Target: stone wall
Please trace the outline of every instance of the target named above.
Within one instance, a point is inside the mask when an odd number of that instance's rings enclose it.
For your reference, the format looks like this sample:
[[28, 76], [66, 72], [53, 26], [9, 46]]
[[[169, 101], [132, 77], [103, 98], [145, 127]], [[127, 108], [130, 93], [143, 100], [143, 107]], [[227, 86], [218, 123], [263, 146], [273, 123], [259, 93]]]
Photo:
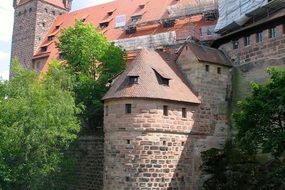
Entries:
[[258, 43], [256, 41], [256, 33], [261, 31], [253, 31], [249, 34], [250, 36], [250, 45], [246, 46], [244, 44], [244, 36], [241, 35], [232, 37], [233, 40], [239, 40], [240, 47], [236, 49], [233, 48], [233, 42], [229, 42], [221, 45], [220, 48], [222, 50], [231, 58], [235, 66], [235, 77], [234, 84], [235, 100], [238, 100], [242, 98], [250, 92], [250, 82], [254, 81], [256, 82], [263, 83], [267, 81], [268, 77], [265, 70], [269, 67], [285, 67], [285, 31], [284, 24], [282, 24], [271, 26], [272, 27], [276, 27], [276, 37], [272, 38], [269, 38], [269, 32], [268, 28], [262, 31], [263, 35], [263, 41]]
[[[193, 144], [192, 156], [193, 162], [193, 168], [194, 175], [192, 180], [194, 181], [192, 189], [200, 189], [201, 181], [200, 167], [201, 163], [201, 152], [205, 151], [212, 148], [223, 148], [224, 145], [230, 134], [229, 107], [231, 96], [231, 80], [232, 76], [231, 67], [198, 61], [190, 50], [186, 48], [181, 53], [177, 62], [181, 69], [192, 84], [192, 88], [196, 93], [201, 101], [201, 102], [194, 116], [194, 120], [199, 126], [192, 130], [193, 133], [199, 134]], [[181, 160], [181, 165], [183, 165], [184, 160]], [[208, 72], [206, 69], [206, 64], [208, 68]], [[217, 72], [219, 68], [220, 73]]]
[[75, 180], [68, 185], [70, 190], [103, 190], [103, 174], [104, 168], [103, 170], [104, 158], [104, 136], [83, 136], [78, 139], [75, 145], [71, 151], [71, 157], [74, 157], [76, 159], [76, 163], [74, 177]]
[[14, 25], [12, 43], [12, 51], [11, 56], [12, 58], [17, 57], [22, 65], [27, 68], [33, 69], [32, 58], [34, 53], [37, 49], [43, 39], [42, 39], [46, 34], [50, 28], [54, 20], [57, 16], [66, 12], [66, 10], [60, 8], [48, 3], [38, 0], [33, 0], [29, 2], [19, 6], [15, 6], [14, 21]]
[[[105, 102], [105, 106], [108, 111], [105, 110], [104, 124], [105, 136], [105, 160], [104, 183], [104, 189], [109, 190], [114, 189], [118, 190], [135, 189], [143, 189], [147, 190], [154, 189], [160, 190], [171, 189], [188, 189], [192, 186], [193, 178], [193, 166], [192, 162], [193, 144], [195, 137], [191, 138], [189, 133], [196, 127], [194, 116], [197, 106], [181, 103], [168, 101], [140, 99], [130, 99], [128, 100], [117, 100]], [[132, 114], [125, 114], [125, 104], [132, 104]], [[167, 104], [169, 111], [167, 116], [163, 116], [163, 106]], [[182, 108], [186, 108], [187, 112], [187, 117], [182, 119]]]

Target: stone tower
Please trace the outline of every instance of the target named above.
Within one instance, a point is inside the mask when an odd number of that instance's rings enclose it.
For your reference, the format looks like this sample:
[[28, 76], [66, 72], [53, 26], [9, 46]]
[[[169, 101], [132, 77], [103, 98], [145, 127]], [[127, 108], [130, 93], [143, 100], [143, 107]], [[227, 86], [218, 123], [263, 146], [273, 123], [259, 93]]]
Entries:
[[228, 136], [228, 112], [227, 105], [230, 97], [231, 81], [231, 64], [225, 55], [220, 51], [191, 42], [184, 45], [175, 55], [168, 52], [149, 50], [142, 50], [139, 55], [122, 74], [114, 79], [108, 92], [103, 99], [105, 107], [104, 125], [105, 139], [104, 190], [145, 189], [154, 189], [161, 190], [170, 189], [185, 190], [191, 189], [196, 190], [204, 179], [200, 174], [201, 152], [211, 148], [222, 148]]
[[[110, 89], [104, 98], [105, 110], [104, 122], [105, 138], [104, 190], [110, 190], [115, 189], [119, 190], [132, 189], [155, 189], [160, 190], [173, 188], [174, 189], [190, 189], [192, 184], [192, 178], [191, 155], [190, 155], [192, 143], [188, 138], [191, 131], [196, 127], [193, 116], [200, 102], [183, 79], [182, 80], [175, 65], [167, 63], [155, 50], [142, 50], [139, 55], [127, 69], [119, 77], [115, 79]], [[181, 158], [185, 159], [185, 165], [179, 164]]]
[[12, 51], [11, 56], [12, 58], [17, 57], [22, 65], [26, 68], [33, 69], [32, 58], [34, 53], [40, 44], [42, 39], [46, 34], [50, 28], [55, 18], [59, 15], [65, 14], [67, 12], [71, 9], [72, 0], [14, 0], [13, 5], [15, 10], [14, 15], [14, 25], [12, 43]]

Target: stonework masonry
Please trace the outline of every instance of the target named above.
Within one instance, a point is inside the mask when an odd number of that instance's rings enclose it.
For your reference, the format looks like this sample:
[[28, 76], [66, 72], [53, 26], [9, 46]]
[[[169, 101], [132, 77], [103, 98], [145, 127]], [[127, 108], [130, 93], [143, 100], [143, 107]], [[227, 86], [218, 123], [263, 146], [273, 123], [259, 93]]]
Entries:
[[222, 50], [231, 58], [233, 63], [235, 67], [235, 80], [234, 87], [235, 99], [241, 99], [250, 92], [250, 82], [254, 81], [256, 82], [263, 83], [267, 81], [268, 77], [265, 70], [269, 67], [285, 67], [285, 29], [284, 24], [280, 24], [271, 27], [276, 28], [276, 37], [270, 38], [269, 35], [269, 28], [267, 28], [262, 31], [263, 37], [263, 41], [258, 43], [256, 41], [256, 36], [258, 32], [262, 32], [259, 29], [250, 33], [250, 45], [246, 46], [244, 44], [244, 39], [245, 35], [240, 35], [236, 38], [235, 36], [232, 40], [238, 40], [239, 44], [239, 48], [235, 49], [233, 47], [233, 41], [223, 44], [219, 47]]
[[[197, 106], [186, 104], [159, 100], [137, 99], [127, 99], [125, 100], [111, 100], [104, 103], [108, 108], [108, 113], [105, 117], [104, 123], [105, 137], [105, 160], [104, 183], [104, 189], [109, 190], [114, 189], [118, 190], [135, 189], [154, 189], [161, 190], [173, 188], [174, 189], [189, 189], [192, 184], [192, 152], [194, 139], [188, 138], [195, 125], [193, 118]], [[125, 113], [125, 105], [130, 103], [132, 107], [130, 115]], [[163, 116], [163, 106], [168, 105], [168, 116]], [[187, 112], [187, 118], [182, 118], [182, 108], [186, 108]], [[183, 157], [186, 161], [183, 165], [178, 165]]]
[[193, 153], [195, 162], [193, 166], [196, 169], [192, 172], [195, 172], [194, 179], [193, 189], [200, 189], [199, 187], [203, 180], [200, 175], [200, 168], [201, 160], [200, 153], [211, 148], [222, 148], [230, 133], [229, 112], [230, 112], [229, 107], [231, 99], [232, 89], [231, 85], [232, 71], [231, 67], [205, 62], [197, 61], [191, 58], [195, 57], [186, 47], [177, 61], [177, 63], [188, 79], [192, 84], [192, 88], [197, 94], [201, 102], [194, 116], [194, 121], [198, 127], [193, 127], [192, 133], [201, 134], [200, 138], [195, 141]]
[[48, 3], [44, 1], [38, 0], [32, 0], [28, 2], [21, 5], [15, 4], [14, 21], [14, 26], [12, 44], [12, 58], [17, 57], [22, 65], [27, 68], [33, 69], [32, 59], [35, 51], [38, 47], [42, 39], [46, 34], [50, 28], [55, 18], [59, 15], [67, 12], [67, 10]]

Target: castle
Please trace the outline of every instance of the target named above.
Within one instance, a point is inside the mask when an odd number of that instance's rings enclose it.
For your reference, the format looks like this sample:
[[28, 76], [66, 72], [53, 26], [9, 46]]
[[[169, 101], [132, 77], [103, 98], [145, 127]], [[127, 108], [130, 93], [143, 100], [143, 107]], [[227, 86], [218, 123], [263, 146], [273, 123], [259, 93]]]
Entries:
[[[104, 97], [104, 138], [98, 137], [83, 138], [80, 143], [86, 154], [80, 163], [78, 175], [81, 184], [74, 185], [71, 189], [155, 189], [159, 190], [170, 189], [200, 189], [201, 179], [199, 167], [201, 163], [200, 153], [210, 148], [221, 148], [230, 134], [230, 111], [234, 101], [238, 100], [248, 93], [250, 81], [266, 82], [265, 69], [270, 66], [284, 67], [285, 61], [285, 4], [283, 0], [264, 1], [260, 7], [254, 8], [256, 1], [253, 1], [244, 18], [240, 20], [233, 19], [235, 11], [225, 10], [223, 5], [219, 7], [220, 18], [218, 15], [218, 1], [214, 0], [195, 1], [191, 0], [119, 0], [69, 13], [72, 0], [14, 0], [15, 16], [12, 49], [12, 57], [16, 56], [25, 67], [39, 71], [47, 71], [49, 60], [62, 58], [62, 54], [55, 47], [56, 37], [60, 34], [60, 30], [74, 24], [75, 20], [95, 24], [108, 39], [127, 50], [129, 64], [126, 70], [110, 81], [110, 89]], [[218, 34], [214, 33], [215, 26]], [[232, 5], [233, 10], [238, 9]], [[233, 20], [227, 20], [230, 16]]]

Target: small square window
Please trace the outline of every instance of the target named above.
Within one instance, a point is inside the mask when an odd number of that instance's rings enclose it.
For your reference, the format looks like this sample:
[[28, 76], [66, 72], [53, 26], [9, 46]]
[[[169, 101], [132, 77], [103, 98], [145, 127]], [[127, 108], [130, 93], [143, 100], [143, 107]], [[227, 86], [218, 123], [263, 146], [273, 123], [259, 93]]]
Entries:
[[239, 47], [239, 41], [238, 40], [234, 40], [233, 43], [233, 49], [238, 49]]
[[164, 105], [163, 108], [163, 114], [164, 116], [168, 116], [168, 106]]
[[217, 69], [217, 73], [220, 74], [221, 74], [221, 67], [218, 67]]
[[187, 116], [187, 112], [186, 108], [182, 108], [182, 118], [186, 118]]
[[163, 141], [163, 145], [165, 146], [166, 145], [166, 141]]
[[132, 143], [131, 142], [128, 138], [126, 141], [126, 145], [127, 143], [128, 145]]
[[126, 114], [130, 114], [132, 110], [131, 109], [131, 104], [126, 104], [125, 107], [125, 112]]
[[277, 34], [276, 33], [276, 27], [271, 27], [273, 28], [269, 28], [269, 38], [275, 38]]
[[244, 39], [244, 46], [249, 46], [250, 44], [250, 36], [245, 36]]
[[125, 178], [127, 183], [128, 182], [130, 181], [130, 177], [126, 176], [128, 177]]
[[257, 33], [256, 34], [256, 43], [259, 43], [263, 41], [263, 32], [262, 31]]
[[181, 146], [184, 146], [185, 142], [183, 140], [181, 143]]
[[140, 77], [136, 76], [129, 76], [129, 83], [130, 85], [134, 84], [138, 84], [138, 78]]
[[208, 72], [210, 71], [210, 66], [209, 65], [205, 65], [205, 71]]

